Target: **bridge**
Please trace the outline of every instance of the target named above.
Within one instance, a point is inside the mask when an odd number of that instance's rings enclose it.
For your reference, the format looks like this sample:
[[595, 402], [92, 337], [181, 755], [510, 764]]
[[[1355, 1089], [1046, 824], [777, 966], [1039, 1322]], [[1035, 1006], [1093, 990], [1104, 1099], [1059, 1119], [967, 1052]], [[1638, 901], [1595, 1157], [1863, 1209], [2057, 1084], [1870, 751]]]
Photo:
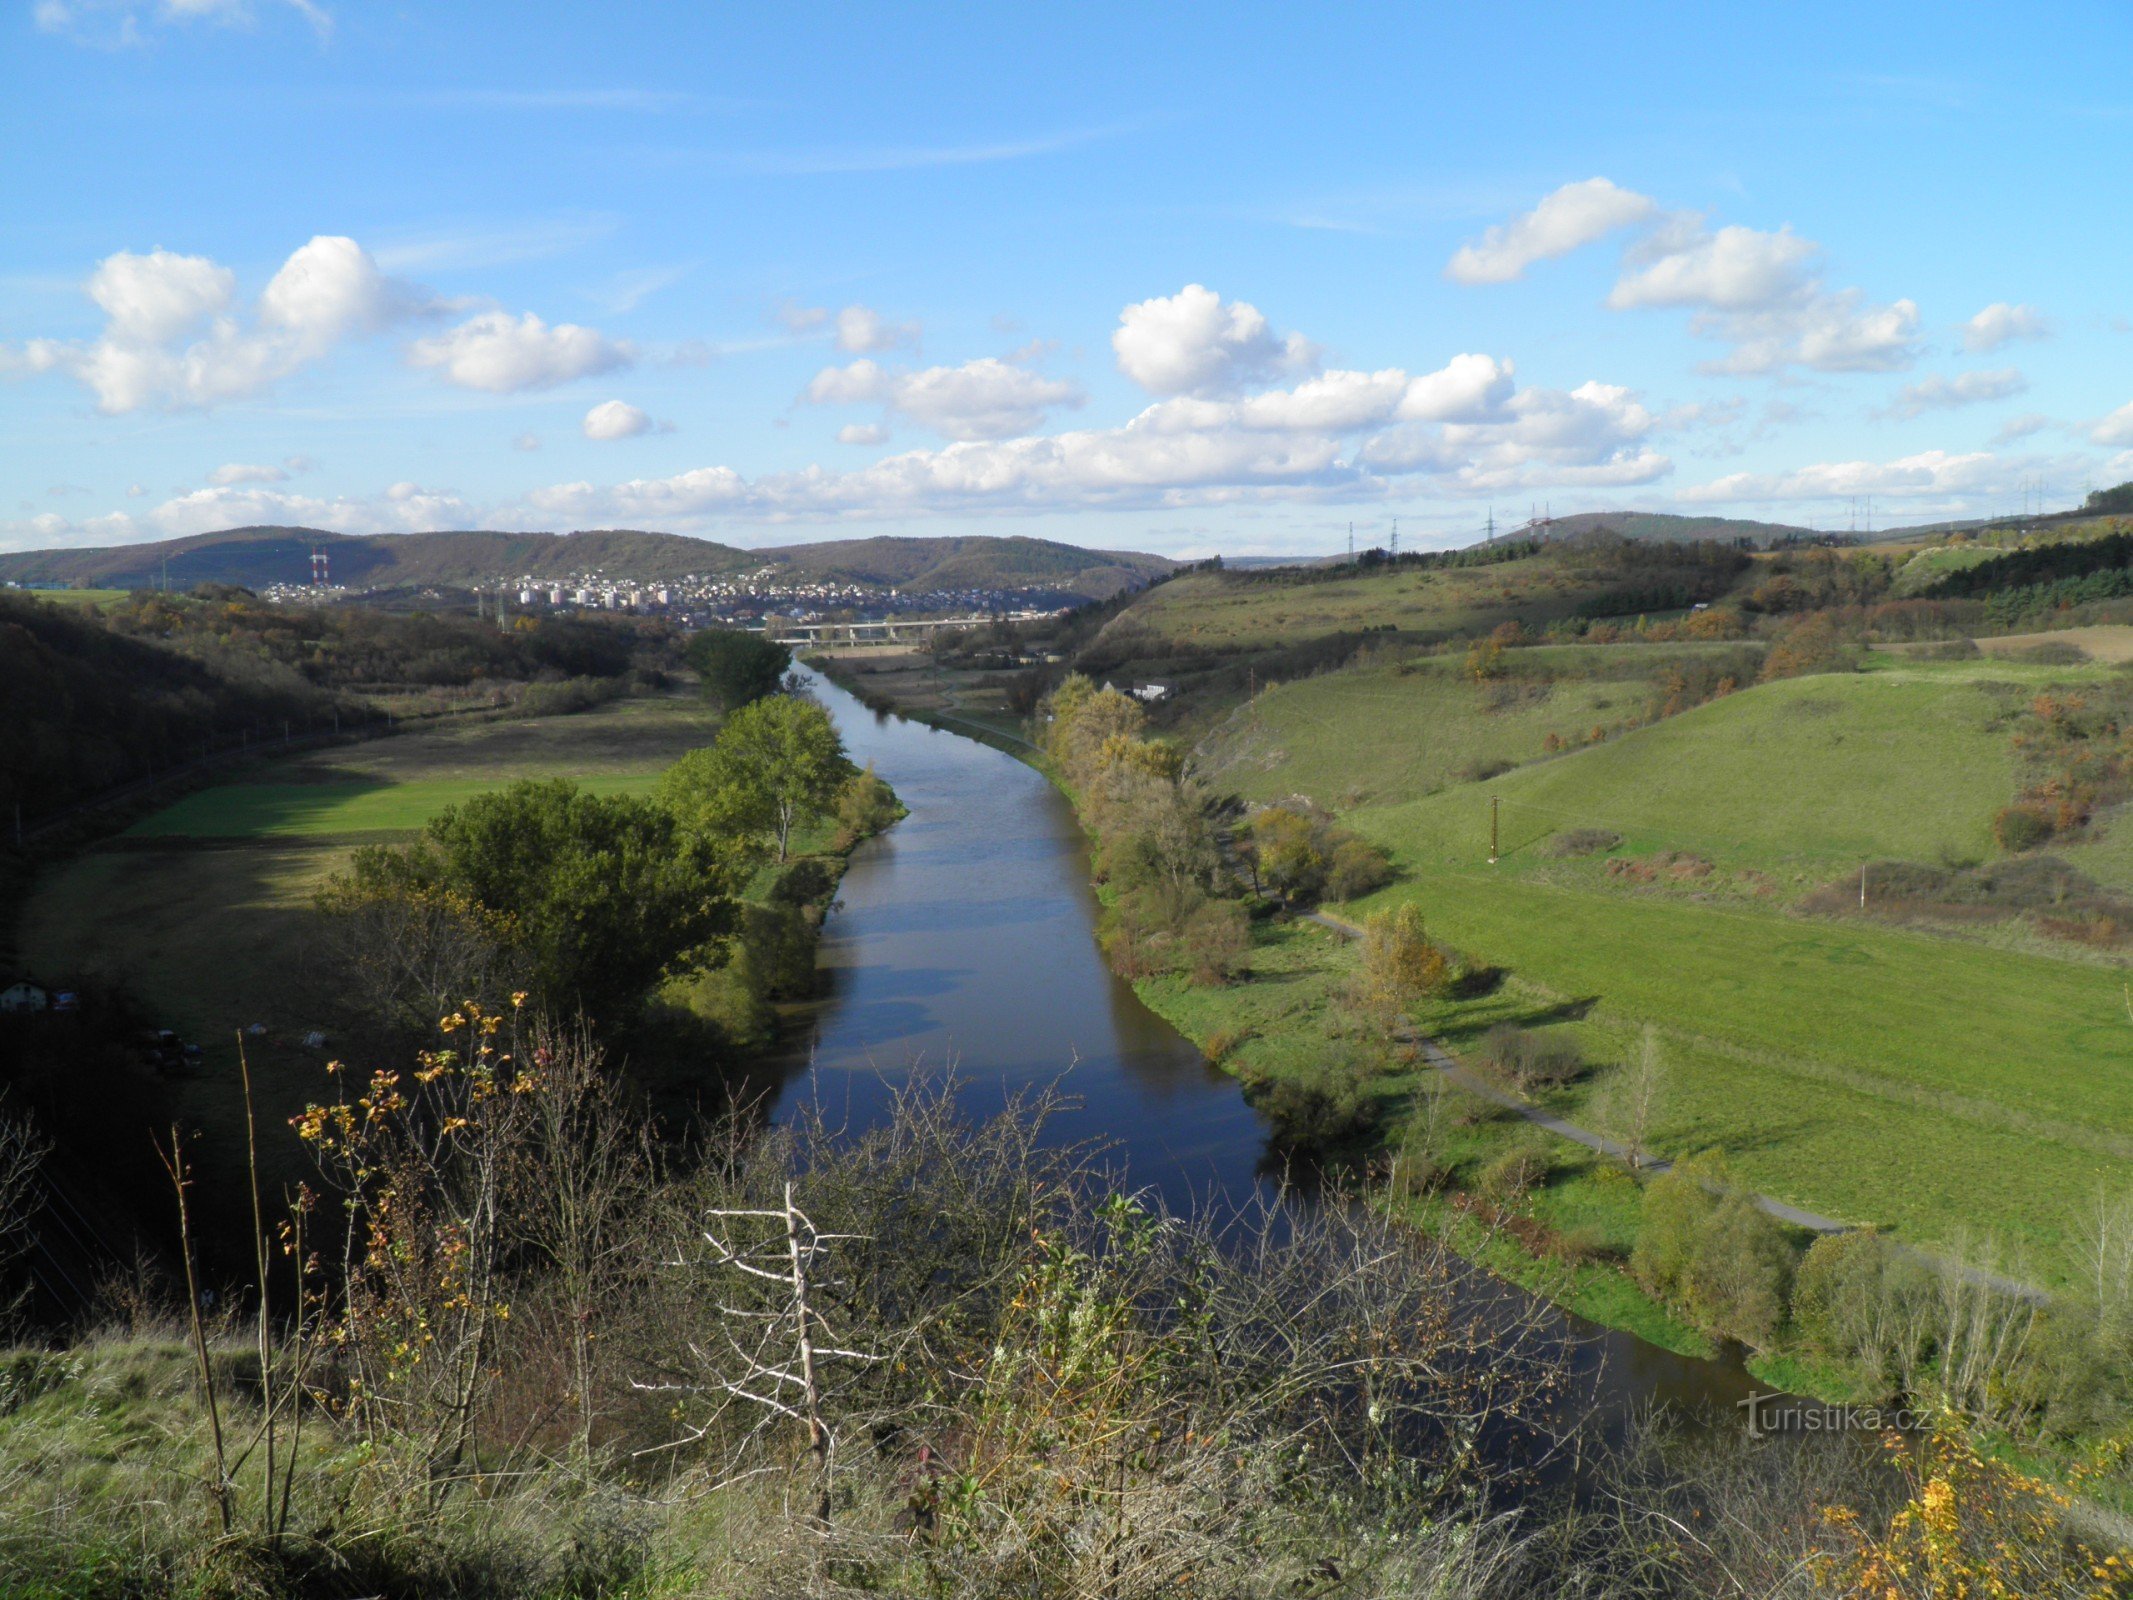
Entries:
[[795, 645], [849, 643], [889, 643], [924, 638], [942, 631], [964, 631], [1002, 621], [1018, 622], [1044, 619], [1056, 613], [1040, 610], [1022, 611], [930, 619], [886, 619], [877, 621], [796, 623], [780, 624], [772, 635], [776, 642]]

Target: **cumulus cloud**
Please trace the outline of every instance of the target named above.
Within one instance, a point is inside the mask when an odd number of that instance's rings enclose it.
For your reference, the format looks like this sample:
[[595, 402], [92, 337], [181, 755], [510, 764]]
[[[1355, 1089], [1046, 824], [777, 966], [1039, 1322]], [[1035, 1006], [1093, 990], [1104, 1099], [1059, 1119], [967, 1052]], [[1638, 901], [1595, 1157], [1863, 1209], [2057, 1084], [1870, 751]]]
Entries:
[[1856, 461], [1819, 463], [1775, 474], [1737, 473], [1679, 491], [1678, 499], [1691, 504], [1735, 502], [1834, 499], [1868, 495], [1895, 497], [1930, 497], [1987, 488], [2000, 474], [2000, 459], [1989, 451], [1957, 454], [1933, 450], [1885, 462]]
[[658, 423], [642, 409], [619, 399], [612, 399], [598, 404], [589, 409], [582, 420], [581, 427], [586, 438], [599, 441], [613, 441], [657, 431], [672, 431], [671, 424]]
[[1613, 309], [1671, 308], [1693, 310], [1692, 330], [1733, 346], [1710, 370], [1743, 375], [1775, 373], [1795, 364], [1822, 372], [1878, 372], [1902, 370], [1918, 359], [1919, 312], [1909, 298], [1874, 305], [1856, 288], [1830, 289], [1816, 270], [1820, 247], [1785, 228], [1772, 232], [1732, 224], [1712, 231], [1694, 214], [1676, 214], [1632, 246], [1606, 303]]
[[2008, 398], [2029, 388], [2026, 378], [2017, 368], [2007, 368], [1966, 372], [1950, 377], [1937, 374], [1901, 387], [1883, 414], [1897, 419], [1912, 419], [1929, 411], [1951, 409]]
[[1080, 406], [1084, 397], [1072, 382], [1048, 378], [989, 356], [954, 367], [939, 366], [916, 371], [895, 371], [866, 358], [819, 372], [802, 395], [809, 403], [839, 405], [878, 404], [953, 440], [997, 440], [1040, 427], [1051, 408]]
[[860, 304], [851, 304], [837, 312], [834, 319], [835, 341], [839, 349], [852, 354], [879, 353], [917, 344], [922, 329], [916, 320], [893, 324], [875, 310]]
[[1146, 390], [1156, 395], [1213, 394], [1231, 391], [1251, 381], [1315, 368], [1318, 350], [1299, 334], [1277, 335], [1261, 312], [1245, 301], [1224, 302], [1217, 293], [1199, 284], [1190, 284], [1174, 296], [1153, 298], [1124, 308], [1112, 342], [1120, 372]]
[[612, 340], [590, 328], [564, 322], [551, 326], [531, 311], [516, 318], [504, 311], [483, 312], [445, 332], [414, 342], [407, 356], [412, 367], [437, 370], [446, 380], [459, 386], [494, 393], [513, 393], [545, 388], [630, 365], [637, 354], [628, 342]]
[[1566, 184], [1546, 196], [1530, 211], [1488, 229], [1479, 240], [1463, 245], [1449, 260], [1444, 275], [1462, 284], [1494, 284], [1517, 280], [1537, 261], [1562, 257], [1621, 228], [1644, 222], [1659, 213], [1655, 200], [1620, 187], [1601, 177]]
[[2013, 341], [2042, 339], [2050, 336], [2051, 324], [2037, 309], [2029, 305], [1997, 302], [1983, 308], [1963, 325], [1964, 348], [1977, 353], [1989, 352]]
[[237, 313], [235, 273], [210, 259], [159, 249], [143, 254], [120, 250], [100, 263], [83, 288], [106, 317], [102, 335], [86, 345], [41, 339], [0, 354], [0, 367], [22, 373], [65, 370], [88, 386], [107, 415], [146, 409], [200, 409], [253, 395], [322, 358], [343, 341], [379, 330], [426, 307], [428, 297], [383, 275], [372, 257], [349, 237], [317, 236], [291, 254], [259, 296], [247, 319]]
[[2089, 426], [2088, 435], [2092, 442], [2107, 447], [2133, 446], [2133, 402], [2129, 402]]
[[2052, 425], [2052, 419], [2043, 413], [2027, 412], [2005, 421], [1996, 431], [1992, 440], [1993, 445], [2004, 445], [2033, 435]]
[[840, 444], [859, 446], [876, 446], [886, 442], [889, 436], [888, 428], [879, 424], [863, 424], [853, 423], [839, 428], [835, 437]]
[[279, 483], [287, 480], [289, 474], [279, 467], [268, 464], [232, 464], [219, 467], [208, 475], [208, 482], [216, 487], [258, 483]]
[[1475, 493], [1544, 485], [1621, 487], [1651, 483], [1671, 471], [1673, 462], [1644, 443], [1659, 422], [1630, 390], [1591, 381], [1571, 391], [1540, 389], [1520, 391], [1503, 402], [1498, 416], [1431, 429], [1409, 424], [1365, 441], [1360, 455], [1365, 464], [1387, 471], [1432, 471], [1449, 477], [1444, 487], [1454, 492]]

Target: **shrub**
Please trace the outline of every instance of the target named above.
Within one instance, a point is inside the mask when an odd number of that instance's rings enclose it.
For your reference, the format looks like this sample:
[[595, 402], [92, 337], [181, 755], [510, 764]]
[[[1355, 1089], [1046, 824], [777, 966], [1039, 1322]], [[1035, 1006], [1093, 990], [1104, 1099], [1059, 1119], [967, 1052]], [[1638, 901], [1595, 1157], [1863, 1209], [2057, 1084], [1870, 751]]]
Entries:
[[1612, 850], [1622, 843], [1622, 835], [1610, 830], [1598, 828], [1576, 828], [1557, 833], [1548, 842], [1546, 850], [1549, 855], [1565, 858], [1579, 858]]
[[1779, 1225], [1743, 1193], [1728, 1194], [1707, 1221], [1693, 1257], [1687, 1299], [1690, 1310], [1709, 1325], [1754, 1346], [1769, 1346], [1785, 1320], [1795, 1261], [1793, 1249]]
[[1295, 1151], [1323, 1153], [1361, 1139], [1375, 1128], [1378, 1110], [1368, 1084], [1368, 1074], [1351, 1061], [1334, 1061], [1318, 1076], [1309, 1080], [1268, 1076], [1247, 1080], [1243, 1089], [1248, 1103], [1269, 1122], [1275, 1143]]
[[1723, 1175], [1723, 1166], [1713, 1157], [1699, 1157], [1681, 1162], [1649, 1183], [1643, 1196], [1639, 1232], [1631, 1257], [1632, 1272], [1650, 1291], [1672, 1298], [1684, 1299], [1700, 1240], [1720, 1201], [1707, 1185]]
[[2027, 805], [2014, 805], [2002, 809], [1994, 818], [1993, 827], [1995, 838], [2002, 848], [2012, 854], [2036, 848], [2049, 840], [2054, 832], [2052, 820], [2038, 808]]
[[1511, 1203], [1523, 1198], [1545, 1183], [1549, 1169], [1546, 1160], [1534, 1150], [1519, 1148], [1504, 1152], [1485, 1167], [1478, 1178], [1478, 1186], [1487, 1197], [1499, 1203]]
[[1392, 880], [1393, 872], [1389, 856], [1381, 848], [1358, 837], [1346, 836], [1338, 839], [1333, 848], [1326, 874], [1326, 892], [1332, 899], [1344, 901], [1357, 899], [1384, 886]]
[[1489, 1072], [1525, 1093], [1556, 1088], [1575, 1080], [1584, 1067], [1576, 1042], [1563, 1035], [1544, 1035], [1509, 1024], [1500, 1024], [1489, 1030], [1482, 1047], [1481, 1062]]
[[1798, 1267], [1793, 1293], [1792, 1312], [1802, 1337], [1823, 1354], [1846, 1359], [1858, 1357], [1882, 1306], [1888, 1253], [1886, 1244], [1869, 1229], [1823, 1236], [1812, 1244]]
[[1179, 933], [1178, 944], [1181, 967], [1192, 983], [1204, 986], [1228, 984], [1241, 974], [1247, 965], [1250, 949], [1249, 920], [1244, 907], [1234, 900], [1215, 900], [1205, 902], [1190, 914]]

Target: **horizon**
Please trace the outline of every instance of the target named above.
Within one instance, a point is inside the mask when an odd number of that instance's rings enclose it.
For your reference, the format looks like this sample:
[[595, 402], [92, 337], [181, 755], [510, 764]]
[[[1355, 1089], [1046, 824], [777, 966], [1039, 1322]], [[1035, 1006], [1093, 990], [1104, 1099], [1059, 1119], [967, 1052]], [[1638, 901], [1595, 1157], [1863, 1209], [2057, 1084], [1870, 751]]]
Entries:
[[489, 7], [392, 17], [310, 0], [34, 0], [12, 8], [6, 126], [27, 159], [0, 276], [0, 414], [13, 440], [0, 551], [128, 545], [261, 524], [357, 533], [644, 528], [753, 550], [874, 536], [991, 534], [1169, 556], [1328, 556], [1347, 544], [1450, 548], [1540, 512], [1711, 515], [1845, 532], [2070, 506], [2133, 468], [2133, 309], [2121, 279], [2098, 272], [2133, 228], [2095, 196], [2133, 124], [2133, 104], [2087, 91], [2133, 68], [2133, 23], [2110, 6], [2056, 6], [2016, 39], [1914, 5], [1868, 16], [1823, 5], [1766, 18], [1648, 7], [1638, 28], [1567, 6], [1519, 20], [1364, 10], [1339, 30], [1289, 32], [1103, 9], [1047, 20], [811, 13], [827, 49], [793, 52], [794, 19]]

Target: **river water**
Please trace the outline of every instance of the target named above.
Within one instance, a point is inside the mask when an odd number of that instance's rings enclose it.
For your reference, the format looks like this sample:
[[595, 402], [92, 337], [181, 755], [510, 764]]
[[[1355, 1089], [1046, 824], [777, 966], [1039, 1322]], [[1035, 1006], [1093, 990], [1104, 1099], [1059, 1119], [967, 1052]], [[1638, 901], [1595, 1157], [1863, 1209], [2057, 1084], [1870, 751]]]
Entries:
[[[1103, 1139], [1135, 1188], [1154, 1188], [1175, 1210], [1217, 1199], [1242, 1200], [1278, 1180], [1264, 1128], [1237, 1086], [1105, 967], [1093, 936], [1097, 909], [1083, 836], [1067, 802], [1035, 770], [988, 744], [868, 709], [834, 683], [809, 675], [858, 762], [872, 762], [910, 810], [905, 820], [855, 851], [819, 947], [820, 990], [789, 1050], [778, 1109], [810, 1096], [832, 1115], [861, 1125], [880, 1114], [896, 1084], [912, 1073], [956, 1072], [973, 1113], [997, 1108], [1006, 1094], [1058, 1084], [1077, 1104], [1051, 1125], [1061, 1139]], [[1571, 1358], [1574, 1395], [1614, 1431], [1636, 1410], [1660, 1404], [1716, 1420], [1758, 1387], [1736, 1357], [1696, 1360], [1556, 1312]]]

